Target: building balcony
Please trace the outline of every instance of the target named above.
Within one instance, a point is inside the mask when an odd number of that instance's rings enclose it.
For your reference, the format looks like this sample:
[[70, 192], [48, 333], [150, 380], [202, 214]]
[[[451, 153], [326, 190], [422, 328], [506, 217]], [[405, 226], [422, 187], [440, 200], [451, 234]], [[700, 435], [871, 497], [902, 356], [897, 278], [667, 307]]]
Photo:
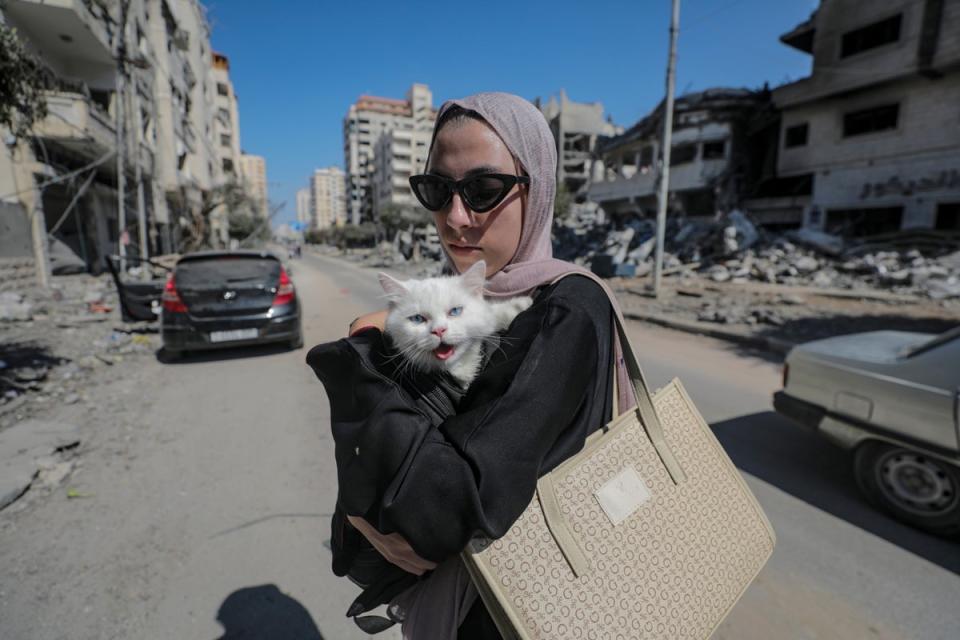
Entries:
[[599, 203], [617, 200], [623, 200], [631, 198], [638, 198], [653, 195], [656, 189], [656, 175], [653, 171], [645, 174], [639, 173], [629, 178], [622, 178], [592, 183], [587, 196], [591, 201]]
[[114, 149], [116, 140], [116, 130], [108, 113], [84, 94], [59, 91], [52, 91], [45, 94], [48, 111], [48, 116], [35, 126], [35, 134], [42, 138], [56, 141], [76, 151], [89, 155], [100, 155]]
[[[588, 194], [590, 200], [599, 203], [652, 196], [656, 194], [658, 173], [653, 170], [646, 173], [638, 173], [629, 178], [618, 178], [613, 180], [593, 183], [590, 187]], [[726, 160], [708, 160], [682, 164], [671, 167], [669, 191], [684, 191], [709, 187], [714, 179], [720, 176], [726, 170]]]
[[102, 11], [92, 3], [79, 0], [7, 0], [4, 4], [5, 19], [24, 34], [32, 43], [35, 49], [42, 52], [44, 57], [51, 57], [68, 62], [71, 67], [83, 67], [83, 63], [115, 67], [111, 44], [111, 35], [104, 21], [92, 12], [91, 8]]

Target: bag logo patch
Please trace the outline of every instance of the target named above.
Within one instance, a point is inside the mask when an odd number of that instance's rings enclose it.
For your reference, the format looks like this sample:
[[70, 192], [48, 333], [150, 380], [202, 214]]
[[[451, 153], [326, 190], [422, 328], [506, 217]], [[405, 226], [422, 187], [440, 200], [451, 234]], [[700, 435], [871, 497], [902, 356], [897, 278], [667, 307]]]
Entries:
[[631, 515], [651, 497], [651, 492], [637, 472], [632, 466], [627, 466], [597, 490], [595, 495], [601, 507], [614, 526], [618, 525]]

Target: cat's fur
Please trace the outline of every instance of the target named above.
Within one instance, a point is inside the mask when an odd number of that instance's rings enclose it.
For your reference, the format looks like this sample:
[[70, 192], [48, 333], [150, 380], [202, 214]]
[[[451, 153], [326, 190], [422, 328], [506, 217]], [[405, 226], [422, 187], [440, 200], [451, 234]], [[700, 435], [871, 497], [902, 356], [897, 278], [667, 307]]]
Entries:
[[[399, 353], [412, 367], [425, 372], [447, 371], [465, 389], [478, 373], [483, 358], [482, 345], [496, 333], [505, 330], [517, 315], [532, 304], [532, 298], [524, 296], [498, 301], [484, 300], [483, 293], [486, 264], [481, 260], [459, 276], [436, 277], [419, 280], [399, 281], [384, 273], [378, 275], [389, 302], [389, 309], [385, 324], [385, 331]], [[451, 310], [458, 308], [460, 312], [451, 315]]]

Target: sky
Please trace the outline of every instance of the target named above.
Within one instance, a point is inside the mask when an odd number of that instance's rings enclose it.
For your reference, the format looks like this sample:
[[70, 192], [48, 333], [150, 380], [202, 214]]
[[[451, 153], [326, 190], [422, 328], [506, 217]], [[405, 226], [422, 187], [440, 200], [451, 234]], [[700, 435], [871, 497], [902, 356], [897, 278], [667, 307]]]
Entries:
[[[504, 91], [544, 100], [564, 89], [571, 100], [602, 103], [615, 123], [627, 128], [654, 108], [664, 95], [671, 0], [512, 1], [412, 2], [206, 0], [214, 49], [229, 56], [231, 77], [239, 100], [241, 146], [245, 152], [266, 157], [269, 200], [275, 204], [286, 203], [273, 224], [296, 220], [296, 195], [314, 169], [343, 163], [342, 121], [350, 105], [362, 94], [402, 99], [413, 82], [429, 84], [437, 108], [444, 100], [482, 91]], [[681, 0], [676, 89], [678, 94], [719, 86], [759, 88], [766, 82], [772, 87], [810, 74], [811, 57], [780, 43], [778, 37], [809, 17], [818, 0]]]

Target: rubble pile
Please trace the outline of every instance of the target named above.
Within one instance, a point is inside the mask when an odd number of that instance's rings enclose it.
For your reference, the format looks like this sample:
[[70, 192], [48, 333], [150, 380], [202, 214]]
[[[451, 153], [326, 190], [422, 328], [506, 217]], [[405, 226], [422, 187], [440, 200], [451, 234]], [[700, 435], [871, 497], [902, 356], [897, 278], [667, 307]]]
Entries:
[[[936, 300], [960, 298], [960, 234], [907, 231], [853, 241], [810, 229], [794, 230], [781, 235], [768, 232], [757, 226], [741, 211], [735, 210], [720, 219], [668, 218], [665, 236], [664, 275], [678, 274], [683, 278], [703, 277], [716, 282], [757, 282], [847, 290], [882, 289], [905, 294], [925, 296]], [[595, 207], [581, 205], [554, 227], [555, 256], [589, 267], [601, 277], [631, 277], [648, 275], [653, 269], [656, 229], [654, 220], [636, 218], [612, 225], [606, 224], [601, 211]]]
[[41, 405], [70, 405], [83, 401], [96, 373], [113, 367], [132, 354], [151, 354], [159, 347], [153, 326], [121, 323], [114, 284], [107, 274], [97, 277], [84, 274], [54, 277], [50, 288], [45, 291], [39, 288], [22, 293], [0, 293], [0, 429], [4, 429], [30, 415]]

